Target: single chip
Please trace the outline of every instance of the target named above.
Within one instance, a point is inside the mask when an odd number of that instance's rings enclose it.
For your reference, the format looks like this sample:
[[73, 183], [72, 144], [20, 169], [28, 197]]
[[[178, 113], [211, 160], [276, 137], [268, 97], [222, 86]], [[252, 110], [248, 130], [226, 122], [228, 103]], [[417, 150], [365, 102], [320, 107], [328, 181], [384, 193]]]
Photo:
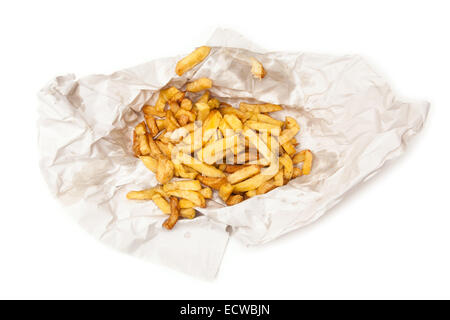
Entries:
[[264, 78], [266, 74], [266, 72], [262, 64], [255, 58], [251, 57], [250, 59], [251, 63], [251, 72], [255, 78], [260, 79]]
[[230, 196], [233, 191], [233, 186], [229, 183], [225, 183], [221, 185], [219, 189], [219, 195], [222, 200], [226, 202]]
[[169, 230], [170, 230], [174, 227], [178, 220], [180, 214], [178, 204], [178, 199], [174, 197], [170, 197], [170, 216], [164, 221], [163, 226], [165, 228]]
[[197, 191], [185, 190], [173, 190], [166, 192], [168, 195], [186, 199], [190, 201], [196, 205], [197, 206], [201, 207], [205, 207], [205, 200], [203, 196], [198, 192]]
[[244, 112], [262, 113], [266, 113], [279, 111], [284, 110], [282, 109], [284, 108], [279, 105], [267, 103], [265, 104], [252, 104], [241, 102], [239, 106], [239, 109]]
[[166, 214], [170, 214], [171, 213], [171, 209], [169, 204], [161, 195], [156, 193], [156, 194], [153, 195], [152, 200], [158, 207], [162, 212]]
[[195, 209], [191, 208], [184, 208], [180, 209], [180, 214], [183, 218], [190, 219], [194, 219], [196, 215], [196, 213]]
[[233, 195], [231, 196], [230, 196], [226, 202], [227, 205], [230, 206], [237, 204], [243, 201], [243, 196], [239, 195]]
[[168, 182], [173, 178], [174, 174], [174, 166], [172, 162], [164, 156], [160, 156], [158, 160], [158, 162], [156, 176], [157, 181], [161, 183], [162, 184], [164, 184]]
[[225, 114], [223, 118], [227, 123], [233, 130], [238, 131], [242, 130], [243, 126], [243, 125], [239, 118], [234, 114]]
[[197, 180], [183, 180], [179, 181], [175, 181], [170, 183], [163, 184], [163, 190], [166, 192], [174, 190], [185, 190], [200, 191], [202, 188], [200, 182]]
[[305, 155], [305, 159], [303, 164], [302, 173], [303, 175], [307, 175], [310, 173], [312, 164], [313, 156], [311, 151], [310, 150], [306, 150]]
[[195, 105], [198, 112], [197, 113], [197, 119], [195, 119], [202, 122], [208, 117], [210, 110], [210, 108], [207, 103], [202, 103], [196, 103], [196, 105]]
[[191, 208], [195, 207], [195, 204], [189, 200], [185, 199], [179, 199], [179, 205], [180, 209], [187, 208]]
[[292, 179], [296, 178], [302, 175], [302, 169], [295, 167], [294, 166], [293, 172]]
[[184, 98], [181, 102], [180, 107], [185, 110], [190, 111], [192, 108], [192, 103], [190, 99]]
[[212, 80], [208, 78], [200, 78], [196, 80], [187, 84], [186, 87], [186, 91], [193, 92], [198, 92], [203, 90], [210, 89], [212, 86]]
[[288, 154], [283, 154], [279, 159], [280, 162], [283, 166], [283, 171], [284, 179], [289, 180], [292, 178], [293, 170], [293, 164], [292, 160], [289, 156]]
[[253, 190], [247, 191], [245, 194], [247, 198], [249, 198], [253, 197], [257, 195], [257, 191], [255, 189]]
[[201, 183], [216, 190], [219, 190], [222, 185], [228, 182], [227, 179], [228, 178], [222, 177], [217, 178], [204, 176], [202, 175], [198, 175], [197, 178]]
[[202, 175], [210, 177], [225, 177], [225, 174], [221, 171], [213, 166], [204, 163], [198, 160], [193, 158], [187, 154], [179, 153], [177, 156], [177, 158], [180, 162], [189, 167], [201, 173]]
[[165, 117], [166, 113], [163, 111], [159, 111], [153, 106], [151, 106], [147, 105], [143, 107], [142, 111], [143, 111], [145, 115], [150, 115], [160, 117]]
[[234, 185], [234, 191], [232, 192], [245, 192], [250, 190], [257, 189], [260, 185], [266, 181], [270, 180], [277, 173], [276, 171], [273, 175], [271, 174], [260, 173], [248, 179]]
[[207, 46], [201, 46], [193, 51], [193, 52], [179, 61], [177, 63], [175, 70], [176, 74], [179, 76], [183, 75], [186, 72], [201, 62], [209, 55], [211, 48]]
[[275, 183], [274, 179], [270, 179], [262, 184], [258, 187], [256, 193], [257, 195], [264, 194], [272, 190], [278, 186]]
[[140, 159], [146, 167], [154, 173], [156, 173], [157, 172], [158, 160], [150, 156], [139, 156]]
[[199, 191], [202, 196], [206, 199], [211, 199], [212, 197], [212, 189], [208, 187], [207, 187], [205, 188], [204, 188]]
[[260, 173], [260, 167], [256, 165], [250, 165], [238, 170], [227, 177], [228, 181], [232, 184], [235, 184], [255, 175], [259, 173]]
[[154, 137], [159, 134], [159, 129], [157, 125], [156, 120], [152, 115], [145, 115], [145, 118], [144, 116], [147, 125], [150, 131], [152, 137]]

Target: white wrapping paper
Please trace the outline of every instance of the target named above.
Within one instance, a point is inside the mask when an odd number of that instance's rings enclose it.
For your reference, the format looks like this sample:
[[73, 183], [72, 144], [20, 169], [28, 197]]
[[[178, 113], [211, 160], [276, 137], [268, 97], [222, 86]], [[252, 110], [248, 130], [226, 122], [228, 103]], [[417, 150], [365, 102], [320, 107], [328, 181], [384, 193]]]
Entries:
[[[181, 56], [157, 60], [109, 75], [95, 75], [78, 79], [73, 75], [60, 76], [49, 83], [40, 93], [39, 147], [41, 154], [40, 167], [52, 193], [63, 202], [81, 226], [97, 238], [125, 252], [161, 263], [199, 277], [212, 278], [216, 275], [230, 235], [237, 237], [246, 245], [255, 245], [266, 242], [313, 222], [341, 200], [349, 190], [375, 174], [386, 161], [397, 157], [402, 153], [410, 138], [421, 129], [426, 118], [429, 106], [427, 102], [410, 102], [397, 99], [385, 81], [359, 56], [334, 56], [306, 53], [264, 52], [235, 33], [219, 29], [208, 43], [213, 49], [205, 61], [181, 77], [174, 75], [175, 64]], [[161, 225], [166, 216], [150, 201], [129, 201], [125, 196], [128, 191], [148, 188], [157, 184], [155, 177], [131, 152], [131, 136], [133, 128], [142, 118], [140, 110], [145, 103], [154, 103], [157, 91], [168, 84], [182, 87], [188, 80], [206, 76], [214, 80], [211, 94], [236, 106], [240, 101], [276, 103], [285, 105], [285, 110], [274, 115], [280, 119], [287, 115], [295, 117], [302, 128], [297, 136], [302, 148], [312, 149], [315, 157], [311, 174], [293, 180], [284, 186], [231, 207], [225, 207], [213, 201], [201, 211], [204, 215], [192, 220], [180, 220], [172, 231], [164, 230]], [[250, 73], [249, 57], [255, 57], [262, 62], [268, 73], [262, 81], [255, 80]]]

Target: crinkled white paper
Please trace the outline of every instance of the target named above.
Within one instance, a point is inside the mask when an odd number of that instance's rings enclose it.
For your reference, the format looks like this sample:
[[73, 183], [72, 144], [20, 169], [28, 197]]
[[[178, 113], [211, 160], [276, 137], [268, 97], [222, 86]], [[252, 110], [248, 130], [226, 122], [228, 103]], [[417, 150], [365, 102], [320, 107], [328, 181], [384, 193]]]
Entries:
[[[165, 264], [190, 274], [212, 279], [217, 273], [228, 239], [231, 225], [231, 234], [249, 245], [264, 243], [313, 222], [341, 200], [349, 190], [370, 177], [380, 169], [386, 161], [397, 157], [402, 153], [410, 138], [422, 128], [429, 107], [427, 102], [410, 102], [397, 99], [385, 81], [360, 56], [335, 56], [307, 53], [264, 52], [234, 33], [224, 30], [218, 30], [208, 44], [214, 47], [207, 59], [180, 78], [174, 73], [175, 65], [181, 56], [157, 60], [109, 75], [95, 75], [78, 79], [73, 75], [62, 76], [55, 79], [40, 92], [39, 146], [41, 154], [40, 166], [52, 193], [65, 204], [71, 213], [82, 226], [100, 240], [128, 253]], [[211, 94], [236, 106], [241, 101], [283, 104], [286, 110], [273, 114], [281, 120], [286, 114], [295, 117], [302, 128], [297, 138], [302, 148], [312, 149], [315, 157], [311, 174], [294, 179], [284, 186], [231, 207], [211, 206], [200, 210], [204, 215], [192, 220], [180, 220], [172, 231], [165, 231], [161, 225], [166, 216], [150, 201], [129, 201], [125, 196], [128, 191], [148, 188], [157, 184], [155, 177], [131, 152], [131, 136], [133, 128], [142, 118], [140, 111], [143, 105], [155, 101], [157, 91], [168, 84], [182, 87], [188, 80], [206, 76], [214, 80]], [[262, 80], [255, 80], [250, 73], [249, 57], [256, 57], [265, 67], [268, 75]]]

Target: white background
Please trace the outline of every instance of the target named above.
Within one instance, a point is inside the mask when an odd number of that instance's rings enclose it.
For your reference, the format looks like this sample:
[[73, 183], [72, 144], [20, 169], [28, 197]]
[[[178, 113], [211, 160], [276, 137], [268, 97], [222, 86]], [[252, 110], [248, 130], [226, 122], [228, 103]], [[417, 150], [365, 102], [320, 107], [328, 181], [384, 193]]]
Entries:
[[[450, 177], [449, 170], [450, 90], [449, 9], [446, 1], [230, 1], [41, 1], [2, 1], [0, 5], [0, 104], [1, 173], [0, 230], [0, 298], [144, 298], [148, 299], [243, 298], [293, 299], [304, 298], [450, 298]], [[234, 240], [230, 241], [217, 280], [205, 282], [117, 252], [87, 235], [50, 195], [38, 169], [36, 123], [37, 91], [55, 76], [72, 72], [80, 76], [96, 73], [108, 73], [158, 58], [187, 52], [206, 41], [216, 27], [230, 27], [268, 50], [307, 51], [336, 54], [360, 54], [369, 60], [375, 68], [388, 79], [398, 96], [431, 102], [431, 110], [425, 128], [413, 141], [404, 155], [384, 168], [381, 173], [357, 189], [335, 208], [314, 224], [260, 247], [247, 248]]]

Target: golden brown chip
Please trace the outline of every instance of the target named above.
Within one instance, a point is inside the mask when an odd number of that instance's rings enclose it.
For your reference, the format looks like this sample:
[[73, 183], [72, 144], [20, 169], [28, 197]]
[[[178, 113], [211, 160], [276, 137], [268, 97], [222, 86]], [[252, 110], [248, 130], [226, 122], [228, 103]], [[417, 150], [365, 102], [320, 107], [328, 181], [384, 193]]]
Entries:
[[173, 178], [174, 174], [174, 166], [172, 162], [164, 156], [160, 156], [158, 160], [158, 165], [157, 167], [156, 178], [159, 183], [164, 184], [168, 182]]
[[310, 173], [312, 164], [313, 156], [311, 151], [310, 150], [306, 150], [305, 155], [305, 159], [303, 164], [302, 173], [303, 175], [307, 175]]
[[226, 177], [211, 177], [200, 175], [199, 175], [195, 178], [198, 180], [203, 184], [216, 190], [219, 190], [221, 186], [222, 185], [228, 182]]
[[255, 58], [252, 57], [250, 58], [251, 62], [251, 72], [255, 78], [260, 79], [264, 78], [266, 74], [266, 72], [262, 64]]
[[207, 199], [211, 199], [212, 197], [212, 189], [208, 187], [207, 187], [205, 188], [204, 188], [199, 191], [202, 196]]
[[222, 200], [226, 202], [230, 196], [233, 191], [233, 186], [229, 183], [225, 183], [221, 185], [219, 189], [219, 195]]
[[164, 221], [163, 226], [165, 228], [169, 230], [170, 230], [174, 227], [177, 222], [179, 218], [179, 213], [180, 215], [178, 204], [178, 200], [177, 198], [172, 196], [171, 198], [170, 196], [170, 216]]
[[192, 104], [191, 100], [190, 100], [186, 98], [184, 98], [181, 102], [180, 107], [185, 110], [190, 111], [192, 108]]
[[195, 209], [191, 208], [184, 208], [180, 209], [180, 214], [183, 218], [190, 219], [194, 219], [196, 215], [196, 213]]
[[175, 69], [176, 74], [179, 76], [183, 75], [186, 72], [201, 62], [209, 55], [211, 48], [207, 46], [201, 46], [193, 51], [193, 52], [179, 61], [178, 62]]
[[302, 169], [295, 167], [294, 168], [292, 178], [293, 179], [298, 177], [302, 175]]
[[259, 194], [263, 194], [268, 192], [272, 190], [277, 187], [275, 183], [274, 179], [272, 179], [265, 182], [259, 186], [256, 192], [259, 196]]
[[243, 196], [239, 195], [233, 195], [231, 196], [230, 196], [226, 202], [227, 205], [230, 206], [237, 204], [243, 201]]
[[166, 115], [164, 111], [159, 111], [153, 106], [152, 106], [147, 105], [142, 108], [144, 109], [142, 109], [145, 115], [151, 115], [159, 117], [165, 117], [165, 115]]
[[170, 214], [171, 210], [169, 203], [158, 193], [155, 193], [152, 197], [152, 201], [156, 204], [161, 211], [166, 214]]
[[208, 78], [201, 78], [187, 84], [186, 87], [186, 91], [193, 92], [198, 92], [206, 89], [210, 89], [212, 86], [212, 80]]

